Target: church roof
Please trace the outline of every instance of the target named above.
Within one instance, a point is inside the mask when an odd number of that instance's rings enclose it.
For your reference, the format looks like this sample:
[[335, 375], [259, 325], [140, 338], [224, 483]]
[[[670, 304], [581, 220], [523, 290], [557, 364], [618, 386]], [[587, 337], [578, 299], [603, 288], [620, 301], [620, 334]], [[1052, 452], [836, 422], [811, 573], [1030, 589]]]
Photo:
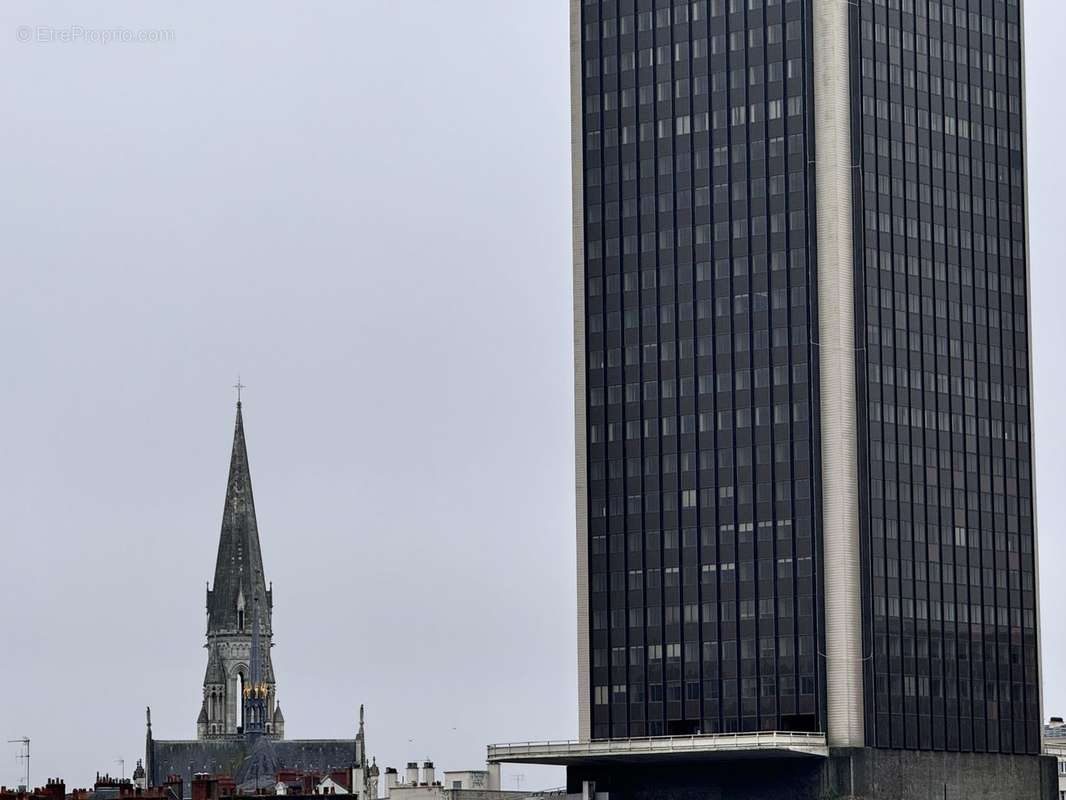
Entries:
[[190, 797], [193, 775], [204, 772], [233, 776], [239, 787], [253, 790], [256, 785], [262, 788], [273, 785], [276, 773], [285, 770], [329, 774], [335, 770], [346, 769], [355, 764], [355, 740], [273, 740], [268, 737], [259, 737], [254, 740], [243, 738], [198, 741], [194, 740], [178, 741], [149, 740], [147, 769], [150, 786], [159, 786], [169, 773], [183, 778], [186, 797]]
[[206, 700], [202, 704], [200, 712], [197, 721], [198, 724], [208, 722], [208, 715], [206, 705]]
[[281, 709], [280, 702], [276, 707], [273, 715], [273, 719], [275, 723], [280, 722], [284, 722], [284, 716]]
[[270, 636], [271, 599], [265, 580], [252, 489], [241, 406], [238, 402], [225, 503], [213, 584], [208, 593], [208, 634], [238, 630], [238, 599], [243, 595], [245, 610], [245, 626], [250, 629], [253, 609], [256, 601], [264, 612], [262, 617], [263, 633]]

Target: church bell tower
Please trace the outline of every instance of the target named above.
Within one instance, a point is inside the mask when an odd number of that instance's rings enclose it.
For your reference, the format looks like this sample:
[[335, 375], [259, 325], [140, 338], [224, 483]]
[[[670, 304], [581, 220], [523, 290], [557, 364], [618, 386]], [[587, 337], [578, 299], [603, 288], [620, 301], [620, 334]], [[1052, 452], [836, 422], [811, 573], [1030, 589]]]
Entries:
[[272, 644], [272, 590], [265, 580], [251, 484], [241, 405], [238, 399], [229, 475], [213, 584], [207, 589], [207, 665], [203, 688], [203, 701], [197, 723], [197, 739], [264, 735], [280, 738], [283, 734], [283, 718], [276, 700], [276, 687], [270, 652]]

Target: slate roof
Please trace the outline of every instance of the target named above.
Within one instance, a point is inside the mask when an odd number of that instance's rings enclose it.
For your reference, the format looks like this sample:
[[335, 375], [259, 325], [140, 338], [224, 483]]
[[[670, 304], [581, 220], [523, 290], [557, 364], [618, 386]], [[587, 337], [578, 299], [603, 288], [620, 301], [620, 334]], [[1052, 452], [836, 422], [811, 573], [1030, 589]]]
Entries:
[[260, 787], [273, 786], [276, 773], [285, 770], [326, 774], [353, 766], [357, 749], [354, 739], [276, 740], [264, 736], [255, 739], [197, 740], [150, 740], [148, 762], [151, 766], [150, 785], [159, 785], [172, 773], [183, 778], [185, 797], [191, 797], [192, 775], [202, 772], [233, 776], [240, 790], [254, 790], [257, 780]]

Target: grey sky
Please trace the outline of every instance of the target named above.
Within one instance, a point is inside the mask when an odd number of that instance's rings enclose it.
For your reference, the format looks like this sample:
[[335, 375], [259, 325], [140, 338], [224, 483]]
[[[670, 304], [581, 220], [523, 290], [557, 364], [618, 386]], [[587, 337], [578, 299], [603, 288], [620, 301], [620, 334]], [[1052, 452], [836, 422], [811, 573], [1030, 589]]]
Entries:
[[[204, 667], [204, 584], [212, 575], [233, 421], [233, 384], [239, 372], [247, 384], [245, 418], [266, 570], [275, 590], [275, 669], [290, 737], [352, 735], [359, 702], [367, 703], [370, 750], [383, 766], [431, 756], [443, 769], [477, 766], [489, 741], [570, 737], [576, 734], [570, 284], [567, 0], [351, 0], [347, 2], [101, 3], [5, 1], [0, 8], [0, 329], [3, 357], [0, 481], [0, 738], [33, 737], [35, 783], [55, 774], [78, 786], [143, 754], [143, 706], [152, 704], [155, 733], [163, 738], [193, 737]], [[1046, 712], [1066, 713], [1060, 665], [1066, 657], [1066, 626], [1056, 599], [1066, 547], [1057, 522], [1066, 516], [1062, 348], [1066, 333], [1060, 260], [1066, 241], [1059, 197], [1063, 186], [1061, 52], [1066, 35], [1066, 3], [1028, 0], [1029, 154]], [[173, 31], [172, 43], [18, 42], [21, 26], [60, 28]], [[3, 745], [0, 784], [18, 781], [15, 747]], [[520, 768], [526, 786], [559, 784], [560, 772]]]

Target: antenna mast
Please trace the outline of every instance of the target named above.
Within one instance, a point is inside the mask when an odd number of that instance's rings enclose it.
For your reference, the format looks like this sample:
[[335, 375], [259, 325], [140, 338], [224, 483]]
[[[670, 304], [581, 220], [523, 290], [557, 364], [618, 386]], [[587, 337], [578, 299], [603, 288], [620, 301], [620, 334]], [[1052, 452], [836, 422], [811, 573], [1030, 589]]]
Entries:
[[30, 738], [24, 736], [19, 738], [8, 740], [8, 743], [15, 743], [20, 744], [19, 752], [16, 756], [16, 760], [24, 761], [24, 785], [29, 792], [30, 788]]

